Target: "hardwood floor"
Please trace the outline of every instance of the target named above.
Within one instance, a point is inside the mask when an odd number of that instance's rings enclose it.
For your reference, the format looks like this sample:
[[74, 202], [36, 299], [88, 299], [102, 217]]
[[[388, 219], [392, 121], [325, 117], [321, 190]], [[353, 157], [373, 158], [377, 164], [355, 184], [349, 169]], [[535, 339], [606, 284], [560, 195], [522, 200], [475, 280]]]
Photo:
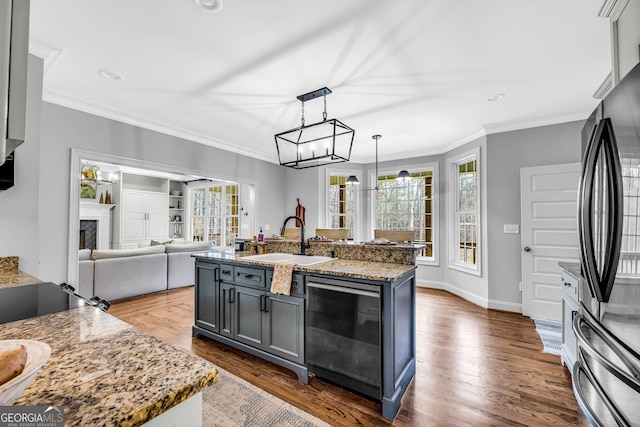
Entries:
[[514, 313], [483, 309], [445, 291], [419, 288], [417, 292], [417, 373], [404, 398], [401, 410], [393, 424], [380, 416], [380, 405], [317, 378], [312, 378], [308, 386], [301, 384], [292, 372], [232, 348], [207, 339], [192, 339], [191, 332], [194, 316], [194, 290], [190, 287], [113, 303], [109, 313], [167, 342], [190, 351], [332, 425], [339, 426], [388, 426], [589, 426], [580, 413], [572, 391], [570, 375], [557, 356], [541, 353], [542, 344], [531, 319]]

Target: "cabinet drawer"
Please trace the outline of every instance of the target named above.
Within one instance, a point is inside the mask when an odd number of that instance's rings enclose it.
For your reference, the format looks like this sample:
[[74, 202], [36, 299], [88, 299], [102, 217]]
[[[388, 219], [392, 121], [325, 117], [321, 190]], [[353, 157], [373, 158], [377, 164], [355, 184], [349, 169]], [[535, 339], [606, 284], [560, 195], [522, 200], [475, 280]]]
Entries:
[[232, 282], [234, 279], [234, 267], [230, 265], [224, 265], [224, 264], [220, 266], [220, 280], [228, 282]]
[[567, 273], [563, 272], [561, 278], [563, 286], [563, 297], [577, 303], [578, 301], [579, 284], [579, 280]]
[[[294, 273], [292, 276], [290, 294], [304, 295], [305, 290], [304, 283], [304, 277], [302, 274], [298, 274]], [[267, 279], [267, 288], [270, 288], [273, 278], [273, 270], [268, 270], [266, 275]]]
[[234, 282], [247, 285], [261, 287], [265, 287], [266, 285], [265, 270], [257, 268], [247, 267], [243, 267], [235, 266], [234, 271]]

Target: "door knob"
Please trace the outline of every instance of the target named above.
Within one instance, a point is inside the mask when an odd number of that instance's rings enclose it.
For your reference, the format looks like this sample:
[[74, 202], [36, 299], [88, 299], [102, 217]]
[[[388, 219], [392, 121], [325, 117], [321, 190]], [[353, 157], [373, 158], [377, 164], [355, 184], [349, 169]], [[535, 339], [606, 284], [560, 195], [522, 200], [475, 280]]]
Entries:
[[530, 252], [531, 250], [531, 248], [527, 246], [525, 248], [524, 246], [524, 251], [526, 252]]

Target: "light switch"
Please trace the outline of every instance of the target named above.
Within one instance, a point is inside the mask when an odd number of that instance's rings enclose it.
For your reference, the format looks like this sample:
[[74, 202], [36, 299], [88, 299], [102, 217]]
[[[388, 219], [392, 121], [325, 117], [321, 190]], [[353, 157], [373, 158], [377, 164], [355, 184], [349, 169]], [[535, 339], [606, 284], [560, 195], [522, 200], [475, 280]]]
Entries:
[[504, 227], [504, 233], [507, 234], [518, 234], [519, 232], [519, 224], [505, 224]]

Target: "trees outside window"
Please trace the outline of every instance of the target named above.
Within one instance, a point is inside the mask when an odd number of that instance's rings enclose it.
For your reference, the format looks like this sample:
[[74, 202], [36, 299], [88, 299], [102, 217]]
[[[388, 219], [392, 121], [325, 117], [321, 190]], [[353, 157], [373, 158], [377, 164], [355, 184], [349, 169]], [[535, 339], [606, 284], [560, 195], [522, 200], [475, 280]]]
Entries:
[[437, 176], [437, 165], [430, 165], [409, 170], [411, 177], [403, 180], [398, 180], [395, 173], [391, 174], [381, 173], [377, 178], [378, 189], [375, 193], [375, 213], [374, 228], [384, 230], [414, 230], [414, 243], [420, 243], [426, 246], [418, 255], [429, 261], [437, 261], [435, 256], [436, 252], [435, 241], [437, 223], [436, 200], [436, 190], [435, 183]]

